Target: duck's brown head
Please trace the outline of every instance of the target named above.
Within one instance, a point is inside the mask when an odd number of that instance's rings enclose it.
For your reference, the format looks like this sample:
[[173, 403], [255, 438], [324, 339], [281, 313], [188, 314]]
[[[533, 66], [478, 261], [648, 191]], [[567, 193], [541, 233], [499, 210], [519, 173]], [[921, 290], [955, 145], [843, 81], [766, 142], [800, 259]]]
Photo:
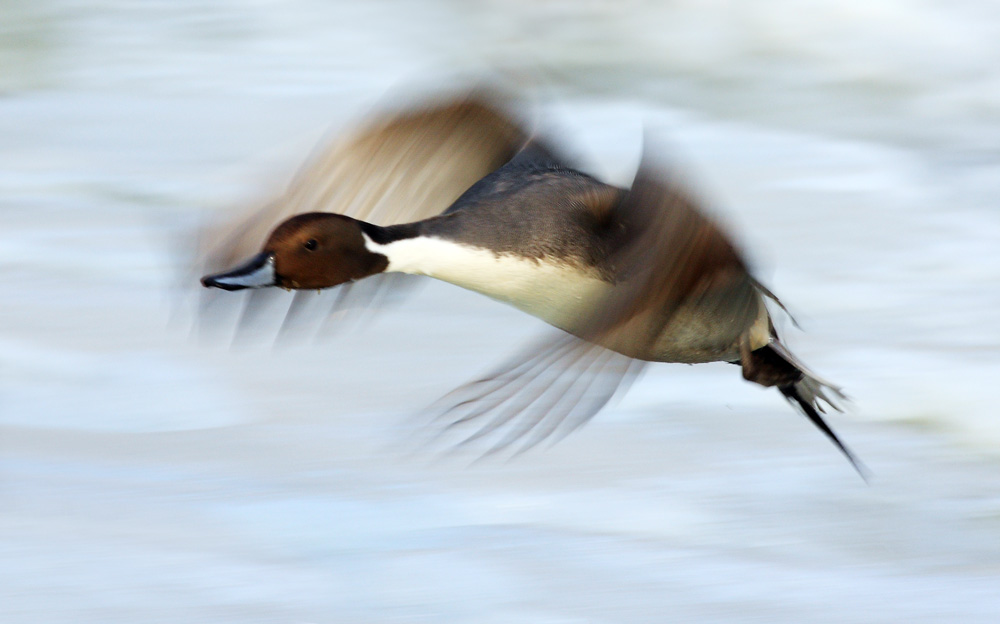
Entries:
[[389, 265], [386, 256], [370, 251], [366, 246], [361, 222], [346, 216], [328, 213], [306, 213], [291, 218], [280, 224], [270, 235], [261, 252], [240, 266], [225, 272], [203, 277], [201, 282], [204, 286], [233, 290], [274, 286], [295, 289], [316, 289], [327, 288], [382, 272]]

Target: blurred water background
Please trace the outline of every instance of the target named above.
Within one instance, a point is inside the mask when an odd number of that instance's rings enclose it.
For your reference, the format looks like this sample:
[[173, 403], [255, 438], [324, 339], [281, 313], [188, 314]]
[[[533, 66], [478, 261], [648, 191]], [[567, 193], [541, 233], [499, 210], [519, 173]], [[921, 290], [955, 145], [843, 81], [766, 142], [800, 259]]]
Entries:
[[[994, 395], [1000, 367], [1000, 4], [969, 0], [684, 0], [657, 2], [172, 1], [3, 0], [0, 8], [0, 616], [5, 622], [996, 622], [1000, 616], [1000, 421]], [[830, 420], [875, 474], [867, 487], [829, 444], [774, 393], [750, 386], [729, 366], [654, 366], [626, 398], [562, 444], [509, 462], [432, 461], [403, 451], [406, 416], [497, 361], [541, 326], [514, 310], [443, 284], [430, 284], [399, 308], [320, 343], [304, 340], [271, 348], [272, 333], [230, 347], [228, 335], [196, 339], [178, 281], [189, 279], [182, 260], [206, 214], [260, 199], [280, 188], [321, 137], [348, 125], [385, 97], [488, 68], [539, 92], [591, 171], [626, 185], [638, 160], [643, 126], [654, 129], [751, 252], [764, 278], [800, 318], [806, 334], [787, 329], [798, 354], [854, 397], [855, 411]]]

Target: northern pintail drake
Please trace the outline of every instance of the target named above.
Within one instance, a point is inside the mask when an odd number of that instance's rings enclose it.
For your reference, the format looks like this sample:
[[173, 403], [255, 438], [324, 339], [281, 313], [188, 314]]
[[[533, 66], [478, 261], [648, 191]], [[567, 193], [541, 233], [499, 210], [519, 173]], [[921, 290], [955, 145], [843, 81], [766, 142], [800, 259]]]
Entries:
[[567, 433], [594, 416], [647, 362], [730, 362], [741, 367], [744, 379], [778, 390], [819, 428], [864, 476], [861, 464], [822, 419], [823, 402], [837, 410], [842, 391], [811, 372], [780, 343], [765, 300], [782, 305], [751, 273], [741, 253], [682, 185], [647, 150], [629, 190], [608, 185], [567, 165], [551, 146], [530, 135], [497, 98], [476, 93], [379, 117], [321, 154], [294, 181], [285, 196], [232, 229], [236, 234], [216, 244], [206, 258], [210, 272], [258, 251], [239, 266], [202, 277], [202, 285], [228, 290], [274, 287], [301, 290], [325, 289], [386, 273], [405, 273], [436, 278], [508, 303], [564, 331], [536, 345], [488, 377], [466, 385], [445, 399], [450, 424], [481, 424], [469, 440], [500, 432], [491, 451], [519, 443], [522, 450]]

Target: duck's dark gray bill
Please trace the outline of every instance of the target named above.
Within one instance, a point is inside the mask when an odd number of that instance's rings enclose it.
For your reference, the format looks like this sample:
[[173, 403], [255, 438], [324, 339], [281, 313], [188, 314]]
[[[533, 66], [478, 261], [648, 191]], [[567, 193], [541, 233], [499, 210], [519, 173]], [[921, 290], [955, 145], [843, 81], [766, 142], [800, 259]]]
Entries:
[[206, 287], [214, 287], [226, 290], [238, 290], [248, 288], [259, 288], [273, 286], [277, 283], [274, 265], [274, 255], [266, 253], [260, 253], [244, 264], [227, 272], [206, 276], [201, 279], [202, 285]]

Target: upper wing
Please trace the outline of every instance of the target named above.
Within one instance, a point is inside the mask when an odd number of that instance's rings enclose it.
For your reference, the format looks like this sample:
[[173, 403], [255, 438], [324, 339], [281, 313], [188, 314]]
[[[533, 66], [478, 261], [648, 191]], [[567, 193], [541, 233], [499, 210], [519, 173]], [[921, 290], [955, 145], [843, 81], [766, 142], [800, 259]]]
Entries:
[[269, 232], [280, 222], [293, 215], [308, 212], [335, 212], [381, 225], [416, 221], [441, 213], [470, 186], [511, 159], [528, 140], [527, 132], [507, 112], [504, 100], [484, 92], [472, 92], [451, 99], [393, 113], [377, 115], [355, 131], [319, 151], [290, 184], [286, 192], [260, 210], [241, 211], [201, 236], [206, 243], [201, 253], [205, 272], [220, 271], [259, 251]]

